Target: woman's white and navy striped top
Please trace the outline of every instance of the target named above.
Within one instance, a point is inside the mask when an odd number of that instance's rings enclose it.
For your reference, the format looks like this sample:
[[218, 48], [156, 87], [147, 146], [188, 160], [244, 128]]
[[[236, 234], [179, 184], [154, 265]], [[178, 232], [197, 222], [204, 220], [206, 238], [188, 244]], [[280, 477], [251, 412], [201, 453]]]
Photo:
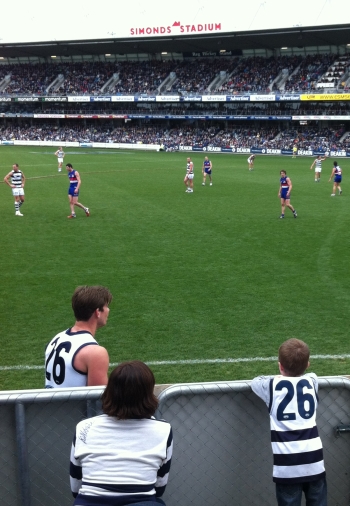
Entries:
[[105, 415], [100, 415], [80, 422], [77, 426], [72, 446], [70, 470], [71, 482], [71, 488], [74, 498], [79, 492], [79, 498], [83, 500], [85, 496], [103, 497], [108, 502], [108, 496], [116, 503], [123, 504], [125, 500], [130, 501], [131, 496], [139, 501], [152, 497], [160, 497], [163, 493], [167, 484], [173, 448], [172, 433], [170, 424], [162, 420], [150, 419], [135, 419], [121, 420]]

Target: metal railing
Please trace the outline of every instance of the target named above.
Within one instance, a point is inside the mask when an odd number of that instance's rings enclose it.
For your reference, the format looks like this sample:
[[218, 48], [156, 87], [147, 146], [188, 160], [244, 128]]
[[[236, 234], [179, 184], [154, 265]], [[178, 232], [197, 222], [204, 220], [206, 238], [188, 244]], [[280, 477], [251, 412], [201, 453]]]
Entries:
[[[272, 460], [269, 430], [269, 418], [266, 406], [251, 390], [249, 381], [173, 385], [160, 393], [158, 415], [172, 424], [174, 435], [174, 457], [169, 481], [164, 498], [167, 506], [271, 506], [276, 504], [274, 486], [272, 479]], [[44, 390], [0, 392], [0, 494], [2, 506], [68, 506], [73, 502], [69, 487], [69, 453], [75, 426], [82, 418], [93, 416], [101, 410], [99, 400], [102, 390], [97, 387], [81, 389]], [[323, 442], [328, 484], [328, 506], [348, 506], [350, 502], [350, 380], [340, 377], [320, 378], [320, 403], [317, 416], [318, 428]]]

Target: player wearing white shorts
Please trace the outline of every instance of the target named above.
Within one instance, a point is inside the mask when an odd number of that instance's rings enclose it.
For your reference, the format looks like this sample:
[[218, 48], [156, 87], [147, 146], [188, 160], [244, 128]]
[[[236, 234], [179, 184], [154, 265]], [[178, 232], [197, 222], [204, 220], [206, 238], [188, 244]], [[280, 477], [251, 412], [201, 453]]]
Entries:
[[63, 147], [59, 147], [59, 148], [55, 153], [56, 158], [57, 156], [58, 166], [58, 172], [61, 172], [64, 159], [65, 154], [62, 148]]
[[184, 181], [186, 188], [186, 192], [189, 193], [193, 193], [193, 189], [194, 169], [194, 165], [190, 158], [187, 158], [186, 173], [184, 180]]
[[6, 184], [12, 188], [12, 193], [14, 197], [15, 213], [16, 216], [23, 216], [19, 209], [23, 205], [25, 198], [24, 189], [25, 181], [25, 177], [23, 172], [19, 168], [19, 164], [14, 164], [12, 170], [5, 176], [4, 181]]
[[314, 166], [315, 166], [315, 182], [320, 182], [320, 178], [322, 169], [322, 160], [323, 162], [326, 158], [326, 156], [323, 156], [319, 155], [313, 162], [310, 168], [311, 171]]
[[247, 160], [249, 169], [250, 171], [254, 169], [254, 160], [256, 155], [251, 155]]

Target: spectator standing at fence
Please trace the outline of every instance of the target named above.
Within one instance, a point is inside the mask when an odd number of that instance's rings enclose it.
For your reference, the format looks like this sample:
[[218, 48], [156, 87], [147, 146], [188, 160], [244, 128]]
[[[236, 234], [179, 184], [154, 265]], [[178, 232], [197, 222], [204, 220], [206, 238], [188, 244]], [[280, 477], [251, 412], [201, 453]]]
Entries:
[[331, 175], [329, 179], [329, 183], [331, 181], [332, 177], [334, 177], [333, 184], [333, 191], [331, 195], [332, 196], [336, 196], [336, 192], [337, 188], [341, 196], [342, 192], [340, 184], [342, 180], [342, 171], [341, 167], [339, 167], [337, 162], [335, 160], [333, 163], [333, 167]]
[[255, 155], [254, 156], [253, 154], [249, 156], [247, 160], [248, 164], [249, 171], [252, 171], [254, 169], [254, 165]]
[[327, 158], [324, 156], [319, 155], [313, 162], [310, 168], [311, 171], [314, 166], [315, 166], [315, 182], [320, 182], [320, 178], [322, 170], [322, 161], [323, 161]]
[[327, 506], [327, 487], [323, 456], [323, 450], [316, 423], [316, 410], [318, 403], [318, 379], [314, 373], [304, 374], [310, 364], [309, 360], [310, 354], [308, 346], [302, 341], [294, 338], [286, 341], [280, 346], [278, 356], [280, 375], [276, 376], [259, 376], [252, 381], [252, 390], [266, 403], [270, 415], [271, 439], [274, 463], [273, 468], [273, 480], [276, 484], [276, 494], [278, 506], [301, 506], [302, 495], [304, 491], [307, 506]]
[[79, 286], [74, 292], [72, 298], [72, 306], [76, 321], [72, 327], [56, 335], [47, 345], [45, 353], [45, 371], [46, 375], [45, 388], [53, 388], [76, 387], [106, 385], [108, 377], [109, 358], [107, 350], [99, 345], [94, 336], [98, 328], [106, 325], [109, 313], [109, 305], [112, 300], [112, 295], [108, 289], [102, 286]]
[[55, 156], [57, 157], [58, 165], [58, 172], [61, 172], [64, 159], [65, 154], [62, 147], [58, 147], [60, 148], [55, 152]]
[[209, 176], [210, 184], [211, 187], [212, 185], [212, 163], [208, 158], [207, 156], [206, 156], [203, 163], [202, 174], [203, 172], [203, 180], [202, 184], [204, 187], [206, 183], [206, 179], [207, 175]]
[[106, 389], [102, 396], [102, 409], [105, 414], [84, 420], [77, 425], [71, 452], [70, 479], [72, 492], [77, 506], [123, 506], [135, 504], [142, 506], [157, 506], [166, 504], [161, 498], [167, 484], [172, 454], [172, 430], [170, 424], [153, 416], [158, 406], [158, 401], [154, 393], [155, 380], [152, 372], [147, 365], [139, 361], [123, 362], [111, 372]]
[[191, 193], [193, 192], [193, 188], [194, 170], [194, 165], [190, 158], [187, 158], [186, 170], [186, 174], [184, 180], [184, 181], [186, 188], [186, 192]]
[[286, 205], [292, 212], [295, 219], [297, 216], [297, 212], [291, 204], [290, 201], [292, 186], [291, 178], [287, 177], [286, 171], [282, 170], [280, 173], [280, 186], [278, 195], [281, 201], [281, 213], [280, 218], [283, 219], [285, 215], [285, 209]]
[[17, 216], [24, 216], [20, 211], [20, 207], [23, 205], [25, 198], [24, 188], [25, 184], [25, 177], [23, 172], [19, 168], [19, 164], [14, 164], [11, 171], [4, 177], [4, 181], [12, 190], [13, 198], [14, 196], [15, 214]]
[[82, 204], [78, 202], [79, 191], [81, 183], [80, 173], [76, 170], [74, 170], [72, 164], [69, 163], [65, 166], [68, 172], [68, 176], [70, 183], [68, 191], [68, 196], [70, 205], [71, 213], [67, 218], [76, 218], [76, 214], [74, 208], [74, 206], [80, 207], [84, 210], [87, 217], [91, 216], [90, 215], [89, 209]]

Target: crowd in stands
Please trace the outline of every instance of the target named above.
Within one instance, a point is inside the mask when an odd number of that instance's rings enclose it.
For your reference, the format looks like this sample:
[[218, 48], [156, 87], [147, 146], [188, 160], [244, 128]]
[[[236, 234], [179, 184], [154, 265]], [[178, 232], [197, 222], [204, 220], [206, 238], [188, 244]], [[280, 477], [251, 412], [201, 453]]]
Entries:
[[158, 61], [139, 62], [123, 62], [117, 65], [117, 71], [120, 79], [108, 90], [108, 93], [119, 94], [155, 94], [157, 89], [174, 68], [174, 62], [162, 61]]
[[272, 57], [268, 58], [258, 57], [251, 57], [242, 59], [234, 69], [226, 83], [220, 86], [218, 91], [232, 93], [245, 93], [250, 92], [267, 93], [271, 91], [273, 82], [280, 74], [285, 69], [294, 69], [300, 62], [303, 57], [297, 56], [284, 56], [280, 57]]
[[220, 73], [221, 72], [228, 73], [238, 64], [238, 58], [227, 60], [221, 60], [215, 59], [192, 61], [188, 61], [179, 62], [174, 69], [176, 75], [176, 79], [172, 85], [168, 90], [170, 92], [177, 92], [181, 94], [194, 93], [203, 94], [208, 91], [209, 86]]
[[306, 126], [284, 130], [280, 129], [276, 126], [257, 127], [246, 123], [233, 124], [224, 129], [220, 124], [199, 127], [194, 125], [182, 124], [165, 128], [161, 124], [147, 125], [125, 125], [115, 126], [105, 123], [98, 125], [94, 121], [83, 126], [80, 121], [75, 121], [63, 126], [44, 123], [34, 127], [29, 125], [5, 126], [0, 129], [0, 137], [4, 140], [24, 140], [74, 142], [87, 142], [157, 144], [163, 144], [167, 146], [194, 145], [202, 147], [214, 146], [221, 147], [235, 147], [285, 149], [291, 149], [295, 144], [300, 149], [321, 151], [345, 149], [350, 150], [350, 135], [346, 135], [345, 127], [329, 128], [319, 128]]
[[[292, 92], [314, 90], [318, 81], [331, 69], [335, 84], [347, 67], [348, 60], [344, 61], [338, 55], [332, 54], [317, 55], [267, 57], [257, 56], [240, 58], [236, 57], [174, 60], [120, 61], [105, 62], [99, 61], [43, 63], [7, 64], [0, 64], [0, 93], [9, 95], [32, 94], [38, 95], [53, 94], [67, 95], [88, 94], [101, 94], [101, 89], [107, 93], [119, 94], [192, 93], [267, 93], [278, 90]], [[159, 89], [165, 79], [171, 75], [176, 77]], [[58, 76], [63, 76], [61, 81], [52, 86]], [[114, 76], [111, 83], [109, 79]]]
[[335, 60], [335, 55], [329, 54], [323, 55], [308, 55], [302, 59], [298, 67], [290, 76], [290, 77], [285, 84], [285, 91], [293, 92], [315, 90], [317, 82]]

